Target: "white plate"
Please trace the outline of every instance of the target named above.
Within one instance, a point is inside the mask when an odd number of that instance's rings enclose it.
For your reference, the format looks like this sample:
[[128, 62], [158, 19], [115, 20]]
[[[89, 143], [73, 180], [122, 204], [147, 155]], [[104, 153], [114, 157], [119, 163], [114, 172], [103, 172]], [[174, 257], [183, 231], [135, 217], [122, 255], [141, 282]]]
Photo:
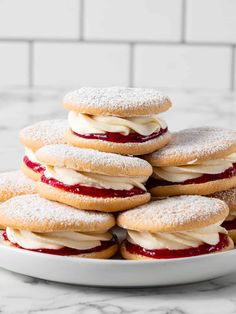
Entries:
[[22, 274], [42, 279], [66, 283], [93, 286], [133, 287], [142, 286], [155, 286], [183, 284], [215, 278], [236, 271], [236, 250], [194, 257], [168, 260], [142, 261], [108, 260], [82, 259], [74, 257], [68, 257], [44, 254], [6, 246], [0, 243], [0, 267]]

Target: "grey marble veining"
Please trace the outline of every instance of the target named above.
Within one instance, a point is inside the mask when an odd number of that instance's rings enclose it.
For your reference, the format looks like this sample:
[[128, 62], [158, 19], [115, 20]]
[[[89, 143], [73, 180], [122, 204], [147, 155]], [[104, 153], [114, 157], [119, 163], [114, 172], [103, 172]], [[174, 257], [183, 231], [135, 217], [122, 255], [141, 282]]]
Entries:
[[[55, 283], [32, 278], [13, 273], [0, 269], [0, 313], [31, 313], [65, 313], [72, 314], [76, 313], [85, 314], [142, 314], [147, 313], [154, 314], [229, 314], [236, 313], [236, 273], [225, 277], [205, 282], [189, 285], [169, 287], [131, 289], [97, 288], [68, 285]], [[23, 150], [18, 142], [17, 134], [20, 128], [26, 125], [39, 120], [66, 117], [66, 112], [62, 109], [61, 101], [64, 91], [38, 90], [33, 91], [23, 90], [0, 91], [0, 154], [1, 158], [0, 171], [16, 169], [19, 164]], [[172, 131], [186, 127], [202, 125], [216, 125], [226, 127], [236, 128], [235, 122], [236, 118], [236, 95], [228, 93], [183, 92], [169, 91], [169, 94], [173, 101], [174, 105], [172, 110], [164, 115]]]
[[131, 313], [140, 314], [146, 313], [169, 314], [217, 314], [215, 313], [227, 314], [236, 313], [236, 274], [209, 281], [196, 284], [170, 287], [148, 288], [121, 288], [117, 289], [111, 288], [94, 288], [60, 284], [31, 278], [1, 270], [0, 275], [1, 282], [0, 285], [0, 311], [3, 313], [53, 313], [107, 314], [127, 314]]

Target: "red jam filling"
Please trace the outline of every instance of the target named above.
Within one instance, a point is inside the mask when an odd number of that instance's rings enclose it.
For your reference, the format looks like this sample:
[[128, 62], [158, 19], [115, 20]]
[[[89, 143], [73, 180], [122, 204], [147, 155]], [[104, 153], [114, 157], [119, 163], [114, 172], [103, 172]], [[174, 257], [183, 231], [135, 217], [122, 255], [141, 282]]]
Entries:
[[160, 130], [151, 134], [147, 136], [134, 132], [127, 135], [124, 135], [120, 133], [114, 132], [106, 132], [103, 134], [98, 133], [88, 134], [79, 134], [71, 130], [72, 133], [77, 136], [87, 139], [93, 139], [100, 140], [117, 143], [142, 143], [156, 138], [162, 135], [168, 131], [168, 128], [163, 128], [165, 129], [160, 128]]
[[53, 178], [48, 178], [43, 175], [41, 178], [42, 182], [54, 187], [57, 188], [61, 189], [67, 192], [83, 195], [94, 197], [103, 198], [109, 198], [120, 197], [124, 198], [142, 194], [146, 193], [145, 192], [145, 191], [139, 188], [135, 187], [130, 190], [120, 190], [106, 189], [87, 186], [82, 185], [78, 184], [74, 185], [67, 185]]
[[228, 236], [224, 234], [219, 234], [219, 242], [215, 245], [210, 245], [205, 243], [195, 248], [190, 248], [178, 250], [160, 249], [149, 250], [135, 244], [133, 244], [125, 240], [125, 246], [127, 251], [132, 254], [136, 254], [151, 258], [158, 259], [164, 259], [179, 258], [195, 256], [221, 251], [223, 249], [228, 246], [229, 242], [228, 240]]
[[224, 221], [221, 226], [227, 230], [231, 230], [236, 229], [236, 218], [230, 221]]
[[31, 169], [35, 172], [42, 174], [45, 170], [45, 167], [44, 167], [38, 163], [33, 162], [29, 160], [27, 156], [24, 156], [23, 160], [26, 166]]
[[161, 186], [178, 185], [197, 184], [199, 184], [217, 180], [230, 178], [236, 175], [236, 163], [234, 163], [233, 166], [227, 169], [223, 172], [218, 174], [204, 174], [201, 176], [197, 178], [193, 179], [189, 179], [182, 182], [172, 182], [163, 180], [159, 180], [154, 178], [153, 177], [148, 180], [147, 186], [150, 188], [157, 186]]
[[109, 241], [101, 241], [101, 245], [90, 249], [84, 250], [79, 250], [67, 247], [64, 247], [60, 249], [26, 249], [22, 247], [15, 243], [10, 242], [7, 236], [6, 232], [5, 230], [2, 234], [4, 241], [8, 241], [14, 246], [18, 248], [30, 251], [43, 253], [48, 254], [64, 256], [75, 255], [90, 253], [103, 251], [103, 250], [107, 249], [115, 244], [116, 244], [117, 240], [115, 236]]

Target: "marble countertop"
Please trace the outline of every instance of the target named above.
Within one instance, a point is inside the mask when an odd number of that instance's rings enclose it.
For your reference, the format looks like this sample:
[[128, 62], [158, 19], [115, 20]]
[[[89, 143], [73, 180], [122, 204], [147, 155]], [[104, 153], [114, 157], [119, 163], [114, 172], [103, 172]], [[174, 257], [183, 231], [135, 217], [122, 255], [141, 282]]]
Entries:
[[[128, 289], [100, 288], [84, 287], [54, 283], [24, 276], [0, 269], [0, 313], [25, 313], [59, 313], [102, 314], [142, 314], [146, 313], [165, 314], [229, 314], [236, 313], [236, 273], [217, 279], [196, 284], [170, 287]], [[15, 169], [19, 166], [21, 155], [23, 151], [18, 141], [17, 132], [24, 126], [40, 120], [66, 117], [66, 113], [61, 106], [61, 100], [65, 90], [27, 90], [17, 89], [0, 91], [0, 153], [1, 159], [0, 172]], [[236, 128], [236, 94], [220, 92], [167, 91], [174, 105], [172, 110], [164, 115], [171, 130], [177, 130], [182, 128], [203, 125], [213, 125], [225, 127]]]

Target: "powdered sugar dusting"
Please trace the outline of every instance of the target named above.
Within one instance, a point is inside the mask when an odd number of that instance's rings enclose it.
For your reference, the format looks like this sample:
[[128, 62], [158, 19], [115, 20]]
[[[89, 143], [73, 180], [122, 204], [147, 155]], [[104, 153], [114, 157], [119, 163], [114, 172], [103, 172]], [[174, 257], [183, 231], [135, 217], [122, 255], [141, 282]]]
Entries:
[[170, 101], [168, 97], [164, 95], [156, 89], [144, 88], [137, 88], [115, 87], [100, 88], [88, 87], [83, 87], [79, 89], [69, 93], [64, 97], [64, 103], [71, 103], [75, 105], [78, 111], [86, 105], [87, 108], [93, 107], [94, 108], [100, 109], [105, 107], [113, 113], [121, 111], [126, 112], [129, 116], [128, 111], [138, 107], [141, 111], [145, 111], [149, 107], [155, 105], [157, 109], [163, 104]]
[[39, 143], [40, 147], [45, 145], [65, 143], [65, 139], [64, 136], [65, 132], [68, 127], [68, 123], [67, 120], [62, 119], [59, 119], [55, 120], [49, 120], [41, 121], [32, 125], [26, 127], [20, 131], [20, 137], [24, 143], [24, 139], [28, 140], [31, 142]]
[[[6, 199], [12, 196], [22, 194], [30, 194], [35, 193], [35, 182], [30, 179], [23, 174], [20, 170], [16, 170], [18, 171], [13, 171], [2, 173], [0, 173], [0, 195]], [[0, 199], [1, 201], [1, 196]]]
[[172, 139], [170, 143], [166, 146], [159, 150], [147, 156], [147, 160], [154, 161], [163, 161], [167, 158], [189, 158], [190, 161], [199, 158], [206, 158], [218, 152], [224, 151], [228, 149], [233, 145], [236, 145], [236, 131], [221, 128], [205, 127], [196, 128], [186, 129], [172, 134]]
[[178, 228], [184, 229], [185, 226], [191, 224], [198, 224], [200, 221], [202, 226], [212, 224], [225, 218], [228, 214], [227, 206], [224, 202], [218, 199], [208, 198], [208, 197], [189, 195], [191, 196], [184, 196], [172, 197], [160, 200], [154, 201], [123, 213], [119, 215], [118, 222], [122, 217], [122, 221], [127, 220], [127, 227], [124, 222], [121, 226], [131, 229], [136, 225], [143, 226], [143, 229], [154, 228], [158, 231], [158, 227]]
[[62, 230], [69, 227], [77, 225], [79, 230], [81, 226], [89, 231], [92, 229], [96, 228], [101, 230], [103, 224], [107, 225], [111, 227], [114, 225], [114, 220], [112, 214], [80, 210], [60, 203], [47, 200], [36, 194], [24, 195], [15, 197], [7, 201], [0, 205], [0, 222], [2, 217], [6, 217], [12, 221], [12, 222], [17, 221], [25, 226], [25, 225], [29, 225], [37, 223], [40, 225], [47, 225], [49, 229], [51, 225], [60, 225]]
[[85, 165], [89, 165], [89, 170], [93, 171], [97, 168], [103, 168], [104, 172], [109, 169], [117, 169], [120, 174], [127, 174], [133, 171], [137, 171], [137, 176], [142, 175], [141, 173], [144, 172], [144, 175], [150, 175], [152, 172], [152, 168], [150, 164], [146, 161], [142, 159], [136, 157], [132, 157], [120, 155], [112, 153], [107, 153], [101, 152], [91, 149], [84, 149], [75, 147], [68, 145], [50, 145], [43, 147], [37, 151], [36, 155], [39, 160], [44, 163], [50, 163], [51, 160], [56, 161], [55, 164], [58, 166], [64, 166], [65, 160], [70, 160], [72, 164], [79, 167], [81, 164]]
[[229, 206], [231, 205], [236, 206], [236, 188], [233, 188], [229, 189], [225, 191], [215, 193], [209, 196], [213, 197], [218, 198], [222, 200], [228, 204]]

